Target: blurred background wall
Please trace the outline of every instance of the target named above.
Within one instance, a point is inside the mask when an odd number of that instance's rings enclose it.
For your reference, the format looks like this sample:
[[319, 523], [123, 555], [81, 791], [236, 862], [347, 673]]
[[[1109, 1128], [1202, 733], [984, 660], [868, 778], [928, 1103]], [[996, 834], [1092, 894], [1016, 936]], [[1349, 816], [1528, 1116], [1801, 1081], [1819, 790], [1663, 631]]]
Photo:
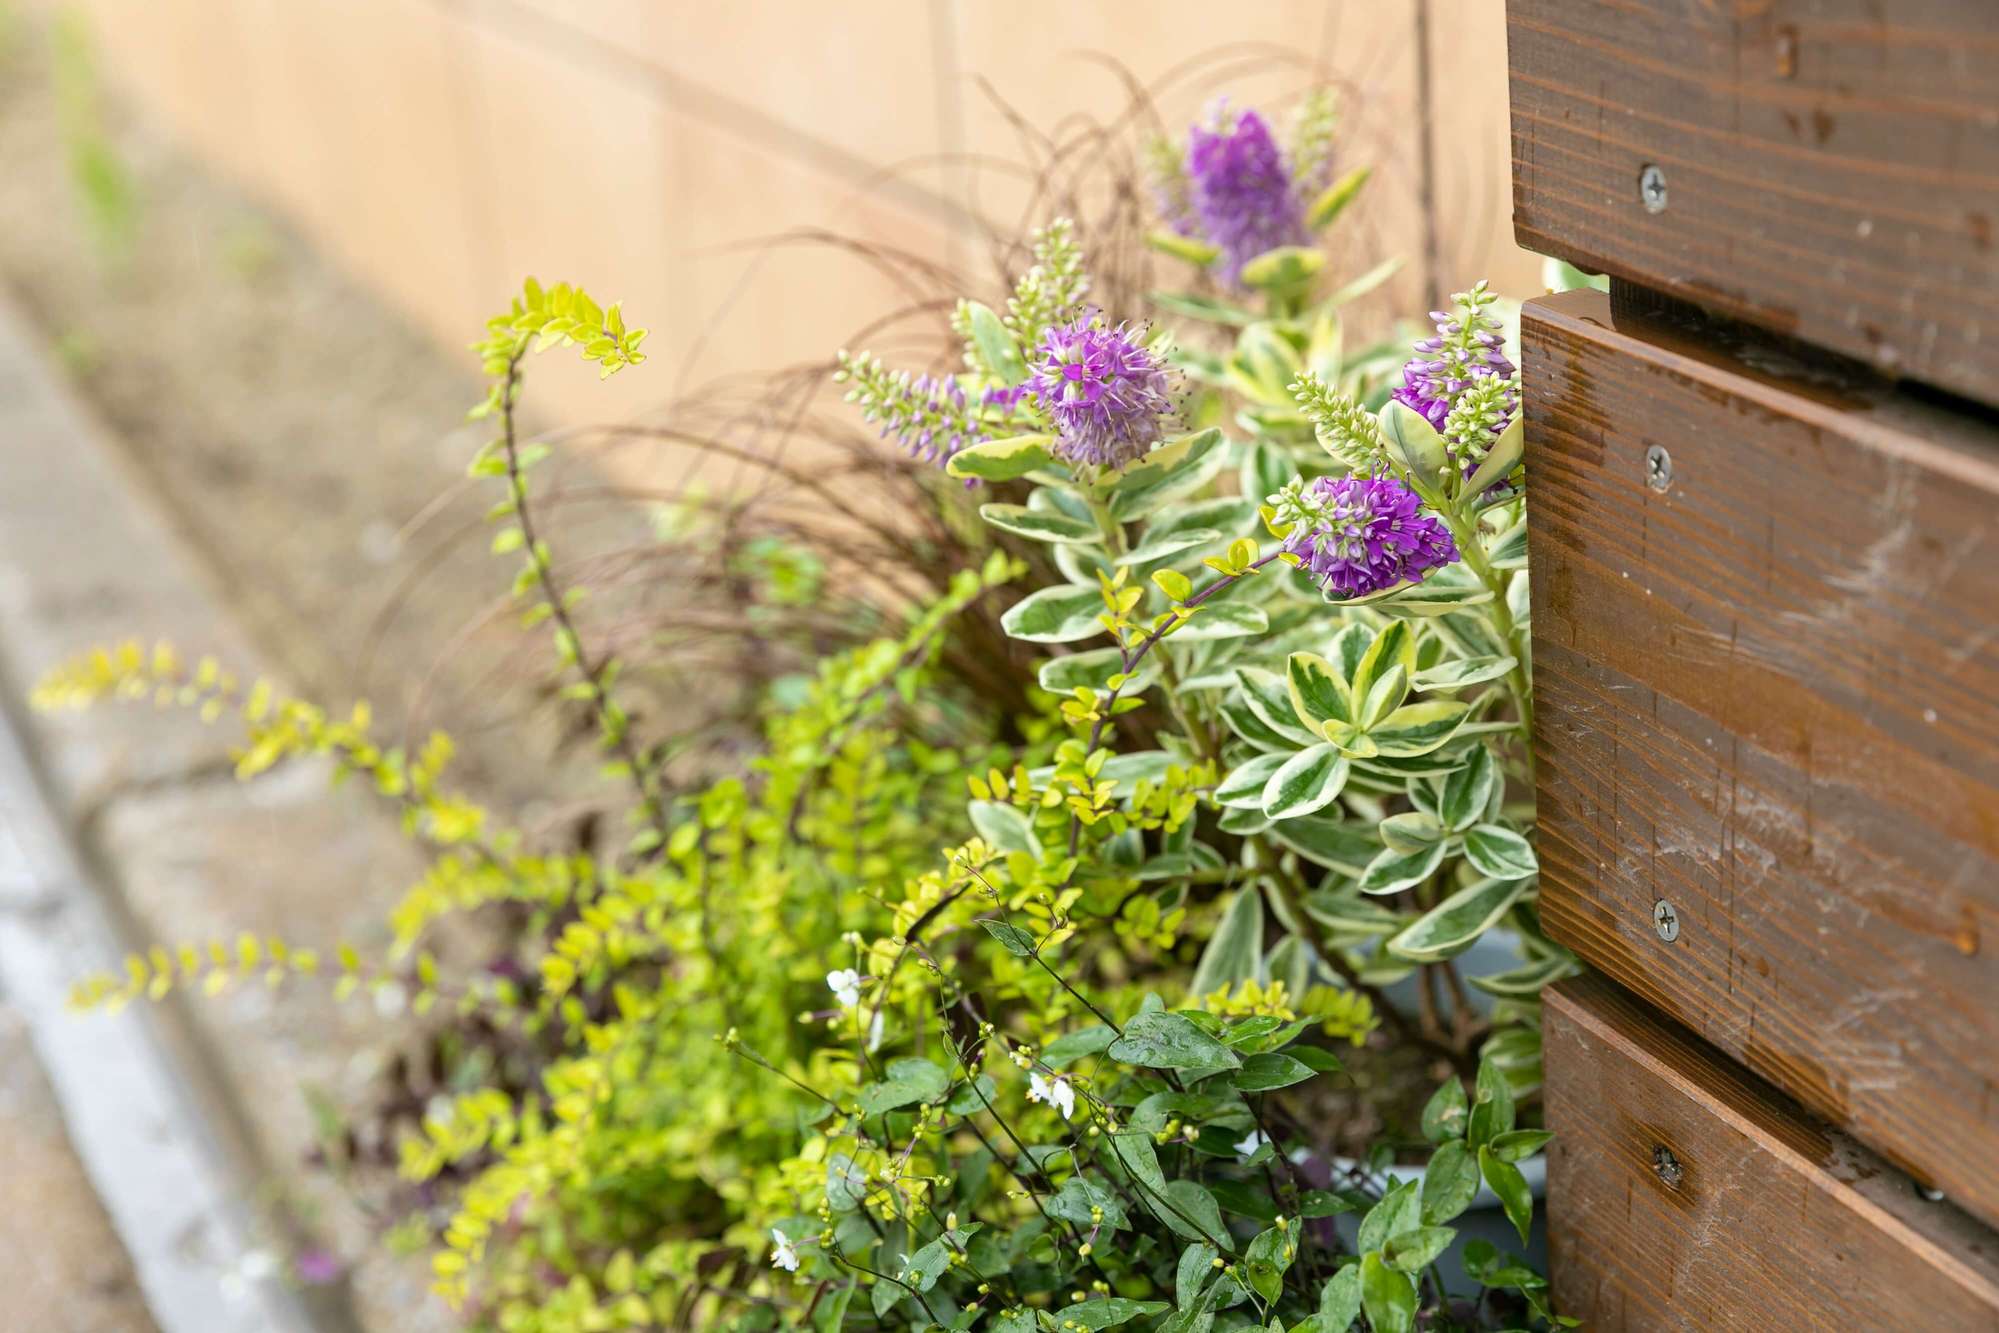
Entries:
[[898, 298], [864, 262], [820, 249], [754, 243], [796, 228], [825, 228], [955, 265], [971, 262], [985, 226], [1023, 228], [1024, 184], [998, 164], [1021, 159], [1022, 136], [1003, 108], [1046, 130], [1080, 115], [1110, 118], [1127, 100], [1119, 75], [1089, 53], [1108, 53], [1156, 93], [1163, 122], [1178, 131], [1214, 96], [1277, 106], [1317, 79], [1338, 84], [1346, 111], [1342, 165], [1373, 161], [1377, 173], [1351, 232], [1370, 259], [1401, 252], [1410, 262], [1374, 307], [1414, 316], [1482, 273], [1514, 296], [1538, 292], [1538, 265], [1511, 244], [1501, 0], [1158, 0], [1145, 4], [1051, 0], [877, 0], [839, 4], [809, 0], [28, 0], [31, 8], [82, 12], [110, 86], [179, 144], [291, 218], [315, 242], [445, 344], [460, 349], [525, 274], [576, 281], [654, 328], [652, 374], [620, 377], [607, 392], [584, 367], [539, 372], [538, 390], [561, 418], [599, 420], [641, 410], [715, 375], [821, 357]]

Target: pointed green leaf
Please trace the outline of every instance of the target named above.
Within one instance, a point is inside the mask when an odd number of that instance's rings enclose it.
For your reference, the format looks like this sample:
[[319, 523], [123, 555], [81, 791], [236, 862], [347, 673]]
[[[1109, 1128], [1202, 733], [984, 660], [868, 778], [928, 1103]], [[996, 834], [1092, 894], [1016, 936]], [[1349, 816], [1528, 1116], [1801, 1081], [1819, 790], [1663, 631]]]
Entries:
[[1417, 810], [1397, 814], [1380, 821], [1379, 833], [1386, 848], [1399, 853], [1412, 853], [1424, 851], [1443, 840], [1447, 831], [1437, 817], [1424, 811]]
[[1034, 642], [1070, 642], [1105, 633], [1097, 618], [1105, 611], [1102, 595], [1097, 588], [1072, 585], [1057, 585], [1037, 590], [1013, 605], [1001, 618], [1002, 627], [1013, 638]]
[[1154, 1068], [1182, 1069], [1191, 1068], [1237, 1068], [1241, 1062], [1239, 1056], [1180, 1014], [1163, 1011], [1146, 1011], [1134, 1016], [1124, 1027], [1122, 1037], [1107, 1049], [1110, 1057], [1125, 1063]]
[[979, 512], [982, 519], [992, 526], [1021, 537], [1042, 542], [1097, 542], [1101, 537], [1095, 524], [1059, 512], [1032, 509], [1020, 505], [989, 503], [981, 506]]
[[1380, 895], [1400, 892], [1428, 880], [1442, 863], [1446, 849], [1442, 841], [1414, 851], [1401, 852], [1385, 848], [1366, 865], [1360, 876], [1359, 889], [1363, 894]]
[[1242, 981], [1261, 981], [1262, 944], [1264, 921], [1262, 893], [1256, 884], [1249, 884], [1237, 890], [1202, 955], [1190, 985], [1191, 994], [1196, 1000], [1224, 987], [1232, 990]]
[[1426, 1225], [1440, 1226], [1461, 1215], [1470, 1205], [1478, 1190], [1480, 1175], [1476, 1158], [1463, 1141], [1452, 1139], [1440, 1145], [1426, 1167], [1422, 1189], [1422, 1215]]
[[1472, 748], [1464, 767], [1453, 772], [1447, 779], [1437, 805], [1437, 816], [1450, 831], [1463, 831], [1483, 817], [1499, 783], [1499, 772], [1492, 751], [1483, 745]]
[[1480, 873], [1502, 879], [1524, 879], [1538, 872], [1538, 860], [1532, 846], [1519, 834], [1496, 824], [1477, 824], [1465, 835], [1465, 856]]
[[1026, 435], [972, 445], [953, 454], [945, 468], [948, 475], [962, 479], [974, 478], [991, 481], [1009, 480], [1050, 465], [1055, 461], [1052, 449], [1053, 437], [1045, 435]]
[[1335, 800], [1344, 786], [1351, 764], [1332, 744], [1320, 744], [1299, 752], [1281, 766], [1270, 778], [1262, 794], [1262, 812], [1272, 820], [1283, 820], [1316, 812]]
[[1372, 1333], [1413, 1333], [1417, 1299], [1412, 1279], [1406, 1274], [1387, 1266], [1379, 1252], [1371, 1251], [1364, 1255], [1360, 1267], [1362, 1304]]
[[1527, 1244], [1530, 1233], [1533, 1205], [1531, 1192], [1522, 1174], [1516, 1166], [1497, 1157], [1490, 1146], [1479, 1149], [1478, 1158], [1481, 1172], [1487, 1184], [1499, 1198], [1506, 1214], [1515, 1227], [1523, 1245]]
[[1469, 706], [1456, 700], [1429, 700], [1402, 706], [1368, 730], [1367, 734], [1381, 755], [1392, 757], [1411, 757], [1428, 753], [1439, 748], [1451, 739], [1468, 714]]
[[1527, 886], [1524, 881], [1483, 879], [1452, 894], [1385, 943], [1386, 952], [1413, 962], [1432, 962], [1451, 957], [1467, 948], [1516, 902]]
[[1264, 788], [1276, 772], [1294, 756], [1287, 750], [1279, 752], [1260, 754], [1236, 767], [1216, 788], [1214, 798], [1221, 806], [1261, 809]]
[[1007, 386], [1019, 385], [1027, 378], [1028, 370], [1017, 340], [992, 310], [980, 303], [967, 301], [964, 308], [972, 342], [985, 366]]
[[1452, 690], [1503, 678], [1518, 664], [1513, 657], [1482, 656], [1474, 658], [1456, 658], [1443, 661], [1431, 668], [1418, 672], [1414, 679], [1415, 687], [1422, 690]]
[[1287, 660], [1286, 684], [1295, 719], [1318, 735], [1327, 722], [1353, 723], [1357, 721], [1357, 708], [1347, 681], [1336, 672], [1331, 662], [1315, 654], [1301, 652], [1290, 654]]

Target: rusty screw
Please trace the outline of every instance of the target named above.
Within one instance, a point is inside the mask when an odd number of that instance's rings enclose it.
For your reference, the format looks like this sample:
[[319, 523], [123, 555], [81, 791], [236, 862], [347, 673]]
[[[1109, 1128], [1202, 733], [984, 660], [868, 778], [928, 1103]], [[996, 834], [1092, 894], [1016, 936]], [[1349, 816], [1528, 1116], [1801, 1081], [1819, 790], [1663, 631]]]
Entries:
[[1672, 943], [1678, 938], [1680, 931], [1680, 921], [1671, 903], [1663, 898], [1655, 902], [1653, 913], [1656, 931], [1660, 939], [1667, 943]]
[[1669, 1187], [1677, 1190], [1683, 1178], [1683, 1168], [1673, 1153], [1663, 1145], [1656, 1145], [1653, 1151], [1653, 1166], [1660, 1179]]
[[1645, 458], [1646, 472], [1646, 485], [1655, 492], [1664, 493], [1671, 486], [1673, 474], [1671, 456], [1664, 447], [1656, 444], [1647, 447]]
[[1668, 202], [1667, 184], [1663, 171], [1655, 164], [1646, 164], [1641, 170], [1639, 178], [1639, 196], [1644, 207], [1648, 213], [1657, 214], [1666, 210]]

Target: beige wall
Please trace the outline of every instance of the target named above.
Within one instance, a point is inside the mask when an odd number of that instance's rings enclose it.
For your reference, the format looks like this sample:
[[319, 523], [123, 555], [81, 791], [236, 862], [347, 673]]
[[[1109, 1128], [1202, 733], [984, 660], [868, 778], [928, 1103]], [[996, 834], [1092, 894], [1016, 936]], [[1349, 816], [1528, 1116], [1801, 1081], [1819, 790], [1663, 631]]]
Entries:
[[[829, 227], [949, 262], [970, 258], [974, 214], [1011, 220], [1020, 188], [965, 159], [1015, 155], [1013, 135], [978, 80], [1044, 125], [1081, 111], [1109, 115], [1123, 100], [1117, 82], [1083, 53], [1106, 51], [1149, 82], [1220, 46], [1242, 51], [1161, 98], [1169, 124], [1183, 124], [1216, 92], [1250, 103], [1296, 91], [1317, 71], [1349, 90], [1347, 159], [1377, 162], [1377, 182], [1353, 236], [1361, 249], [1411, 257], [1393, 295], [1401, 310], [1419, 314], [1430, 283], [1448, 291], [1483, 272], [1526, 295], [1539, 269], [1511, 246], [1501, 0], [860, 0], [709, 0], [72, 0], [88, 17], [108, 75], [172, 135], [284, 210], [341, 260], [450, 345], [464, 344], [525, 274], [578, 281], [654, 328], [653, 364], [602, 389], [582, 368], [542, 374], [539, 391], [563, 418], [595, 421], [638, 411], [716, 374], [821, 357], [898, 297], [860, 262], [823, 251], [745, 249], [741, 243], [799, 227]], [[1418, 5], [1428, 5], [1432, 87], [1449, 92], [1432, 107], [1440, 238], [1438, 272], [1426, 273], [1420, 208]]]

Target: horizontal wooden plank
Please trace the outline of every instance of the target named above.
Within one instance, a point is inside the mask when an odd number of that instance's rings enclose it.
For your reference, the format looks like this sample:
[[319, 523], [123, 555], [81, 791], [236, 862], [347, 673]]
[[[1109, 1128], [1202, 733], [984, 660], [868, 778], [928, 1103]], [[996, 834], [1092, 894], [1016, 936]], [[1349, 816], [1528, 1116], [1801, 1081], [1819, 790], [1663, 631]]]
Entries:
[[1549, 1149], [1549, 1230], [1557, 1308], [1595, 1333], [1748, 1330], [1922, 1330], [1926, 1333], [1988, 1333], [1999, 1326], [1999, 1237], [1949, 1205], [1921, 1199], [1910, 1180], [1841, 1134], [1821, 1128], [1779, 1094], [1756, 1083], [1715, 1052], [1660, 1021], [1603, 979], [1585, 977], [1550, 991], [1545, 1010], [1546, 1114], [1556, 1136]]
[[[1774, 0], [1696, 4], [1681, 0], [1508, 0], [1516, 235], [1521, 245], [1574, 261], [1988, 402], [1999, 401], [1999, 4], [1979, 0]], [[1649, 166], [1664, 184], [1648, 205], [1640, 180]]]
[[[1872, 377], [1797, 362], [1757, 336], [1619, 310], [1599, 292], [1576, 292], [1529, 303], [1522, 320], [1528, 451], [1542, 914], [1549, 932], [1627, 987], [1990, 1222], [1999, 1223], [1999, 430], [1896, 393]], [[1653, 451], [1671, 471], [1663, 492], [1648, 484]], [[1664, 901], [1677, 937], [1662, 941], [1654, 911]]]

